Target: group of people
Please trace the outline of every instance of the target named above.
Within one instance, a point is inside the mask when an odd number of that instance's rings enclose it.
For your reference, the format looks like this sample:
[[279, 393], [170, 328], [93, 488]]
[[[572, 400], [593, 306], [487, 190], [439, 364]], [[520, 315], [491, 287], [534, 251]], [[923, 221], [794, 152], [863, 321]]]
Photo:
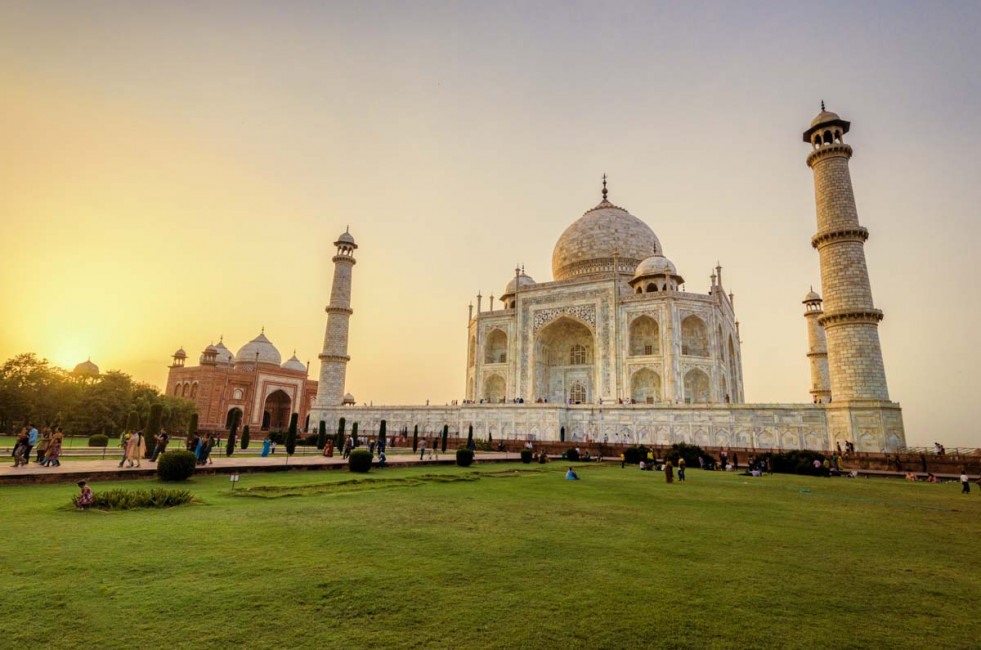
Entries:
[[[60, 466], [60, 458], [64, 437], [61, 427], [56, 427], [53, 432], [50, 427], [44, 427], [40, 432], [32, 422], [18, 433], [12, 453], [14, 460], [14, 467], [28, 466], [29, 462], [33, 462], [45, 467], [55, 467]], [[36, 450], [36, 458], [31, 461], [31, 453]]]

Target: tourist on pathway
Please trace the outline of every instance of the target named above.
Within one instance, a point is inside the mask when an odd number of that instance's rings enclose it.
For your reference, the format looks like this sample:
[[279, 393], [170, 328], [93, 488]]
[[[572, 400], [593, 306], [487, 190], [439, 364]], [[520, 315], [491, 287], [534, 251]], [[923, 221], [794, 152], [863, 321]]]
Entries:
[[264, 439], [261, 453], [261, 457], [268, 457], [270, 451], [271, 441], [268, 436]]
[[24, 458], [28, 461], [30, 460], [31, 452], [33, 448], [37, 443], [39, 435], [39, 432], [34, 424], [29, 424], [30, 428], [28, 435], [27, 447], [24, 453]]
[[684, 458], [680, 458], [678, 461], [678, 476], [679, 482], [685, 482], [685, 472], [686, 464]]
[[120, 444], [122, 457], [119, 463], [118, 467], [122, 468], [127, 459], [127, 450], [129, 441], [132, 437], [132, 433], [124, 431], [120, 438]]
[[970, 493], [970, 487], [969, 478], [965, 468], [960, 475], [960, 479], [962, 486], [962, 494], [966, 494]]
[[126, 458], [129, 462], [130, 467], [134, 467], [134, 460], [136, 467], [140, 467], [142, 458], [146, 452], [146, 446], [142, 432], [138, 431], [132, 434], [127, 444], [126, 451]]
[[196, 465], [202, 465], [205, 463], [207, 446], [208, 443], [204, 437], [198, 435], [197, 444], [194, 451], [196, 458]]
[[52, 434], [50, 427], [45, 427], [41, 434], [41, 438], [37, 446], [36, 463], [42, 463], [46, 453], [47, 449], [51, 442]]
[[45, 458], [42, 462], [42, 465], [49, 466], [60, 466], [60, 456], [62, 448], [63, 436], [62, 429], [58, 427], [55, 434], [52, 439], [46, 452]]
[[566, 480], [579, 480], [578, 474], [574, 471], [573, 467], [570, 466], [565, 476]]
[[209, 435], [205, 454], [205, 460], [207, 464], [214, 464], [211, 455], [213, 450], [216, 445], [220, 445], [220, 433], [216, 436]]
[[150, 461], [155, 463], [160, 454], [164, 453], [169, 441], [169, 436], [165, 431], [161, 431], [161, 433], [155, 437], [156, 443], [153, 453], [150, 460]]
[[79, 481], [77, 484], [81, 490], [81, 494], [76, 503], [76, 507], [79, 509], [85, 509], [91, 506], [93, 502], [93, 493], [90, 487], [88, 486], [86, 481]]
[[27, 465], [29, 461], [26, 457], [26, 450], [28, 447], [28, 441], [29, 437], [26, 428], [23, 428], [17, 438], [13, 451], [14, 463], [15, 468], [21, 465]]
[[350, 455], [352, 448], [353, 442], [352, 444], [352, 440], [349, 436], [345, 441], [343, 451], [343, 459], [347, 459]]
[[667, 484], [673, 483], [673, 466], [670, 460], [666, 460], [664, 467], [664, 472], [665, 474]]
[[424, 456], [426, 449], [426, 442], [424, 438], [421, 443], [420, 452], [420, 456], [419, 460], [421, 461], [424, 460]]

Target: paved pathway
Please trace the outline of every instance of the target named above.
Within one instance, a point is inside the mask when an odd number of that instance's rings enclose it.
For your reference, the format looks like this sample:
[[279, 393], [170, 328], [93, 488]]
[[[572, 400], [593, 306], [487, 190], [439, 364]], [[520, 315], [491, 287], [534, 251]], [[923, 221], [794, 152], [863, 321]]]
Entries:
[[[0, 464], [0, 484], [63, 482], [77, 481], [83, 478], [94, 480], [121, 480], [154, 477], [156, 471], [155, 464], [145, 459], [141, 461], [141, 467], [119, 467], [119, 457], [115, 459], [95, 460], [76, 460], [63, 462], [59, 467], [44, 467], [32, 462], [28, 466], [15, 468], [9, 463]], [[203, 474], [224, 474], [275, 471], [287, 471], [291, 469], [343, 469], [348, 462], [338, 455], [331, 458], [313, 455], [288, 457], [283, 452], [268, 457], [234, 456], [214, 455], [212, 464], [198, 467], [197, 472]], [[392, 466], [455, 465], [455, 453], [440, 454], [439, 460], [427, 460], [420, 461], [417, 454], [388, 454], [387, 463]], [[492, 462], [515, 461], [520, 458], [516, 453], [477, 452], [476, 461]]]

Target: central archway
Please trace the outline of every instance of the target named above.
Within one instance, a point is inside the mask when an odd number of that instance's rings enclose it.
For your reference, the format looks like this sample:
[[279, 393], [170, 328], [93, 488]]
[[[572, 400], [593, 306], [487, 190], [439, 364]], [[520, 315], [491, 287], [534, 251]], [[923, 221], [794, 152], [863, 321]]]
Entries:
[[595, 401], [595, 348], [593, 334], [587, 326], [569, 317], [560, 317], [542, 329], [536, 337], [534, 349], [534, 399], [545, 399], [554, 403], [589, 403]]
[[284, 391], [280, 389], [275, 391], [265, 399], [262, 429], [282, 430], [289, 426], [291, 400], [288, 394]]

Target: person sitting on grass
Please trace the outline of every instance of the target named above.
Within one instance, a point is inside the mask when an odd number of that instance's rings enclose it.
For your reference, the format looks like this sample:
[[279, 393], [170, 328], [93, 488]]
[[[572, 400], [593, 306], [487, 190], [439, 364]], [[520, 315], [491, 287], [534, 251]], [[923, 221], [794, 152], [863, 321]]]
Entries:
[[918, 480], [916, 476], [913, 472], [906, 472], [905, 476], [905, 480], [911, 482], [915, 482]]
[[566, 480], [580, 480], [579, 475], [574, 471], [573, 467], [570, 466], [565, 476]]
[[86, 481], [79, 481], [77, 484], [81, 491], [80, 495], [76, 502], [76, 507], [79, 509], [86, 509], [92, 505], [93, 501], [93, 493]]

